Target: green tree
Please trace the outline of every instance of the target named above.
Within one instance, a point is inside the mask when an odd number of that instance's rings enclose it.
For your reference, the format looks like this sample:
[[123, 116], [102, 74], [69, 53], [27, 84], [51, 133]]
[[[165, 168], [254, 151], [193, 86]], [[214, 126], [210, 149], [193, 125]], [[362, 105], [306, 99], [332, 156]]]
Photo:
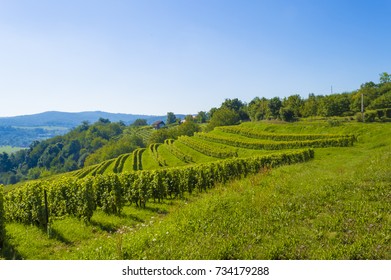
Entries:
[[247, 109], [248, 114], [251, 121], [257, 121], [261, 120], [266, 119], [268, 114], [269, 114], [268, 102], [269, 102], [265, 97], [259, 98], [260, 97], [256, 97], [248, 104]]
[[301, 117], [301, 111], [304, 103], [302, 97], [301, 99], [300, 95], [296, 94], [297, 95], [292, 95], [287, 98], [284, 98], [283, 102], [282, 103], [282, 107], [289, 108], [293, 113], [295, 118]]
[[246, 106], [242, 101], [237, 98], [233, 99], [225, 99], [220, 108], [227, 108], [232, 110], [239, 114], [241, 120], [248, 120], [249, 118], [249, 117], [246, 111]]
[[215, 111], [212, 117], [208, 126], [208, 130], [212, 130], [214, 127], [221, 126], [234, 125], [239, 123], [240, 121], [240, 117], [238, 113], [231, 109], [225, 108], [227, 107], [223, 107]]
[[132, 126], [147, 126], [148, 124], [147, 125], [147, 120], [145, 119], [137, 119], [133, 122]]
[[311, 117], [316, 116], [318, 115], [319, 105], [320, 101], [323, 96], [315, 96], [315, 94], [311, 93], [310, 93], [308, 97], [308, 99], [304, 100], [301, 112], [301, 115], [304, 117]]
[[282, 107], [280, 110], [280, 117], [283, 121], [290, 122], [295, 121], [296, 119], [295, 113], [294, 110], [288, 107]]
[[271, 99], [270, 98], [268, 105], [270, 112], [272, 118], [277, 118], [279, 117], [279, 113], [282, 106], [282, 103], [279, 97], [275, 97]]
[[333, 116], [342, 116], [352, 114], [350, 111], [351, 103], [351, 95], [347, 93], [343, 93], [345, 94], [335, 94], [323, 97], [320, 107], [321, 115], [326, 117]]
[[205, 123], [208, 119], [207, 113], [203, 111], [201, 111], [199, 112], [198, 113], [196, 117], [195, 120], [197, 123]]
[[380, 84], [390, 83], [391, 81], [391, 75], [386, 72], [384, 72], [379, 75], [380, 76], [379, 81], [380, 79]]
[[168, 112], [167, 114], [167, 118], [166, 123], [167, 125], [172, 124], [174, 124], [175, 123], [177, 119], [174, 113], [172, 112]]

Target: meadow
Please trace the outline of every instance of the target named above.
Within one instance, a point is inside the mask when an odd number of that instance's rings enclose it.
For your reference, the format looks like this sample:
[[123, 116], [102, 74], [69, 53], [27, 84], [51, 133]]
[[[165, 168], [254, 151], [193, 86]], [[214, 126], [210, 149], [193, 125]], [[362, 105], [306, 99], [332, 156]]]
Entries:
[[0, 146], [0, 153], [6, 152], [4, 153], [10, 154], [18, 151], [25, 148], [20, 147], [4, 146]]
[[[267, 164], [246, 176], [234, 176], [225, 182], [216, 179], [212, 187], [184, 191], [172, 199], [166, 192], [161, 200], [150, 191], [145, 208], [124, 203], [119, 214], [108, 213], [101, 207], [96, 207], [88, 221], [84, 221], [69, 213], [51, 219], [49, 228], [12, 221], [6, 223], [6, 241], [0, 256], [6, 259], [271, 259], [391, 259], [391, 126], [387, 123], [371, 123], [341, 122], [334, 124], [323, 121], [307, 121], [294, 123], [270, 122], [242, 123], [235, 132], [217, 129], [205, 135], [201, 134], [195, 136], [148, 147], [136, 157], [132, 153], [68, 175], [80, 180], [96, 176], [112, 176], [129, 172], [170, 172], [166, 170], [198, 170], [199, 166], [207, 166], [221, 162], [247, 159], [254, 156], [265, 157], [310, 148], [314, 149], [314, 158], [291, 164], [287, 161], [280, 165]], [[197, 179], [194, 186], [198, 186], [201, 179]]]

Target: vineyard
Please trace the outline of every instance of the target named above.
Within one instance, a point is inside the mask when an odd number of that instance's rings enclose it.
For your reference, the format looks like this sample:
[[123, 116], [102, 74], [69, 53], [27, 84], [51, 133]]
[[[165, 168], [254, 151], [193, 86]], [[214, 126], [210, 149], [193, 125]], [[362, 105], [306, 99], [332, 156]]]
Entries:
[[[313, 149], [309, 149], [264, 156], [255, 157], [244, 159], [232, 159], [193, 166], [154, 170], [150, 171], [128, 172], [118, 174], [99, 174], [80, 179], [65, 177], [59, 180], [29, 183], [6, 194], [4, 203], [5, 207], [4, 216], [8, 221], [33, 224], [47, 229], [50, 218], [61, 217], [68, 215], [76, 217], [88, 222], [97, 208], [101, 209], [108, 214], [120, 214], [125, 203], [134, 204], [138, 207], [145, 207], [147, 202], [151, 199], [158, 202], [168, 199], [183, 197], [185, 193], [202, 192], [213, 187], [218, 183], [224, 183], [231, 180], [245, 177], [249, 174], [254, 174], [263, 169], [273, 168], [282, 165], [304, 162], [314, 157]], [[114, 160], [101, 165], [94, 170], [102, 170]]]
[[[217, 183], [223, 183], [235, 179], [239, 179], [258, 172], [262, 169], [306, 161], [314, 157], [313, 147], [338, 147], [351, 146], [356, 139], [354, 135], [312, 134], [287, 134], [265, 133], [256, 132], [242, 127], [220, 127], [209, 133], [197, 133], [194, 137], [182, 136], [176, 141], [171, 139], [162, 144], [157, 143], [151, 144], [145, 149], [136, 149], [133, 153], [121, 155], [117, 158], [105, 161], [97, 165], [88, 167], [75, 172], [71, 176], [52, 181], [42, 181], [29, 183], [5, 194], [5, 211], [4, 216], [7, 221], [34, 224], [46, 229], [51, 218], [68, 215], [76, 217], [88, 222], [97, 208], [108, 214], [120, 214], [123, 207], [126, 203], [144, 207], [150, 199], [160, 202], [168, 198], [183, 197], [185, 193], [201, 192], [211, 188]], [[252, 149], [253, 157], [237, 157], [243, 149]], [[208, 162], [196, 161], [192, 153], [199, 153], [209, 158]], [[264, 150], [286, 150], [285, 152], [262, 154]], [[288, 151], [290, 149], [298, 149], [303, 147], [308, 149]], [[181, 145], [187, 146], [187, 150], [182, 149]]]
[[[187, 165], [197, 164], [235, 157], [246, 157], [254, 155], [263, 155], [275, 152], [277, 150], [283, 150], [307, 148], [332, 147], [340, 147], [351, 146], [356, 140], [355, 136], [350, 134], [290, 134], [258, 132], [241, 126], [235, 126], [233, 127], [219, 127], [209, 133], [197, 133], [194, 137], [182, 136], [177, 140], [168, 139], [163, 143], [150, 144], [146, 149], [137, 149], [131, 154], [121, 155], [120, 157], [106, 161], [92, 167], [91, 166], [73, 173], [74, 176], [80, 179], [89, 175], [94, 176], [100, 174], [121, 173], [127, 171], [150, 170], [169, 168]], [[145, 129], [141, 131], [149, 131]]]
[[[211, 248], [214, 238], [218, 237], [218, 242], [227, 242], [225, 237], [234, 234], [233, 228], [226, 232], [215, 231], [211, 226], [217, 221], [221, 221], [216, 229], [239, 223], [244, 228], [248, 227], [241, 224], [241, 216], [252, 215], [250, 204], [261, 212], [266, 210], [268, 215], [259, 218], [289, 223], [286, 206], [301, 215], [306, 213], [309, 202], [304, 202], [303, 207], [293, 204], [298, 202], [278, 201], [268, 197], [263, 201], [254, 202], [257, 196], [261, 196], [262, 188], [270, 192], [268, 185], [257, 187], [264, 180], [270, 184], [275, 181], [282, 185], [289, 181], [300, 191], [300, 186], [286, 179], [284, 173], [273, 179], [266, 179], [277, 170], [290, 170], [287, 166], [299, 174], [308, 168], [314, 172], [319, 164], [325, 161], [320, 174], [311, 176], [310, 183], [327, 174], [326, 170], [328, 154], [341, 155], [341, 165], [345, 162], [341, 154], [348, 155], [350, 150], [360, 149], [360, 141], [363, 130], [353, 135], [356, 130], [349, 127], [320, 129], [315, 125], [302, 126], [287, 133], [283, 130], [288, 126], [258, 126], [246, 124], [238, 126], [219, 127], [208, 133], [198, 133], [192, 137], [182, 136], [177, 140], [169, 139], [118, 157], [65, 175], [61, 178], [28, 182], [21, 186], [5, 192], [0, 197], [1, 225], [5, 221], [7, 233], [12, 239], [7, 239], [3, 233], [0, 237], [15, 245], [21, 240], [14, 233], [26, 227], [31, 231], [35, 228], [40, 230], [33, 235], [46, 235], [50, 243], [65, 249], [71, 246], [72, 254], [64, 258], [106, 259], [111, 258], [186, 258], [185, 253], [191, 258], [230, 258], [236, 255], [220, 255]], [[182, 245], [184, 255], [169, 255], [170, 249], [165, 251], [154, 246], [154, 241], [161, 233], [165, 235], [159, 246], [170, 247], [166, 242], [189, 242], [189, 247]], [[176, 220], [167, 220], [168, 224], [152, 234], [146, 224], [159, 217], [161, 223], [171, 210]], [[68, 229], [70, 222], [77, 231], [88, 230], [85, 241], [84, 254], [78, 253], [79, 241]], [[203, 256], [190, 251], [196, 245], [185, 236], [197, 236], [194, 242], [204, 239], [212, 255], [201, 249]], [[200, 208], [187, 208], [187, 202], [200, 199], [211, 205]], [[293, 195], [294, 189], [287, 191], [276, 184], [273, 189], [276, 199], [282, 194]], [[243, 206], [224, 202], [225, 193], [236, 193], [231, 199], [238, 199]], [[222, 186], [234, 186], [236, 182], [247, 189], [243, 194], [237, 186], [220, 194]], [[211, 218], [218, 213], [230, 213], [232, 220], [219, 217]], [[105, 246], [101, 243], [107, 234], [115, 238]], [[138, 241], [132, 238], [132, 232], [140, 232]], [[29, 253], [22, 253], [21, 258], [33, 258]], [[311, 194], [312, 190], [308, 188], [302, 195]], [[53, 258], [43, 253], [38, 258]], [[204, 213], [200, 214], [203, 220], [198, 220], [195, 213]], [[242, 232], [243, 239], [253, 238]], [[316, 199], [312, 198], [310, 203], [321, 203]], [[253, 217], [247, 217], [248, 222], [254, 223]], [[266, 258], [277, 258], [272, 255], [262, 255]], [[197, 232], [211, 235], [199, 236]], [[103, 246], [107, 252], [99, 251]], [[142, 243], [153, 251], [147, 250]], [[347, 178], [342, 172], [341, 178]], [[274, 232], [277, 228], [266, 231]], [[182, 237], [181, 232], [187, 232]], [[359, 140], [359, 145], [354, 144]]]
[[0, 186], [0, 248], [3, 247], [3, 243], [5, 239], [5, 219], [3, 204], [3, 188], [4, 187]]

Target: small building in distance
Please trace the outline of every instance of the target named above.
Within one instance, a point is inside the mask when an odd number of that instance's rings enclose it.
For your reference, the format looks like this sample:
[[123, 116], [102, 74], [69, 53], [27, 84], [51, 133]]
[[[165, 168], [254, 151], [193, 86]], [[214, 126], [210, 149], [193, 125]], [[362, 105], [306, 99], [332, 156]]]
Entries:
[[152, 125], [153, 128], [157, 130], [162, 128], [166, 126], [165, 125], [164, 121], [155, 121]]

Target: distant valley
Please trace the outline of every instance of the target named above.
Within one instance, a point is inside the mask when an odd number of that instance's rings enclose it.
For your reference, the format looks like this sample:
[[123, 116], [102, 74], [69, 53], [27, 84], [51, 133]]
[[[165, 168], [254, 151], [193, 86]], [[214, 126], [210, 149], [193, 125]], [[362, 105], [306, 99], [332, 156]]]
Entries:
[[[158, 120], [166, 120], [166, 116], [139, 115], [129, 114], [121, 114], [98, 111], [94, 111], [74, 113], [53, 111], [36, 114], [11, 117], [0, 117], [0, 146], [27, 147], [35, 140], [44, 140], [59, 135], [63, 135], [73, 128], [79, 125], [84, 121], [91, 123], [97, 122], [100, 118], [108, 119], [112, 122], [122, 121], [127, 125], [131, 124], [137, 119], [145, 119], [149, 125], [150, 124]], [[185, 116], [183, 115], [177, 115], [180, 118]]]

